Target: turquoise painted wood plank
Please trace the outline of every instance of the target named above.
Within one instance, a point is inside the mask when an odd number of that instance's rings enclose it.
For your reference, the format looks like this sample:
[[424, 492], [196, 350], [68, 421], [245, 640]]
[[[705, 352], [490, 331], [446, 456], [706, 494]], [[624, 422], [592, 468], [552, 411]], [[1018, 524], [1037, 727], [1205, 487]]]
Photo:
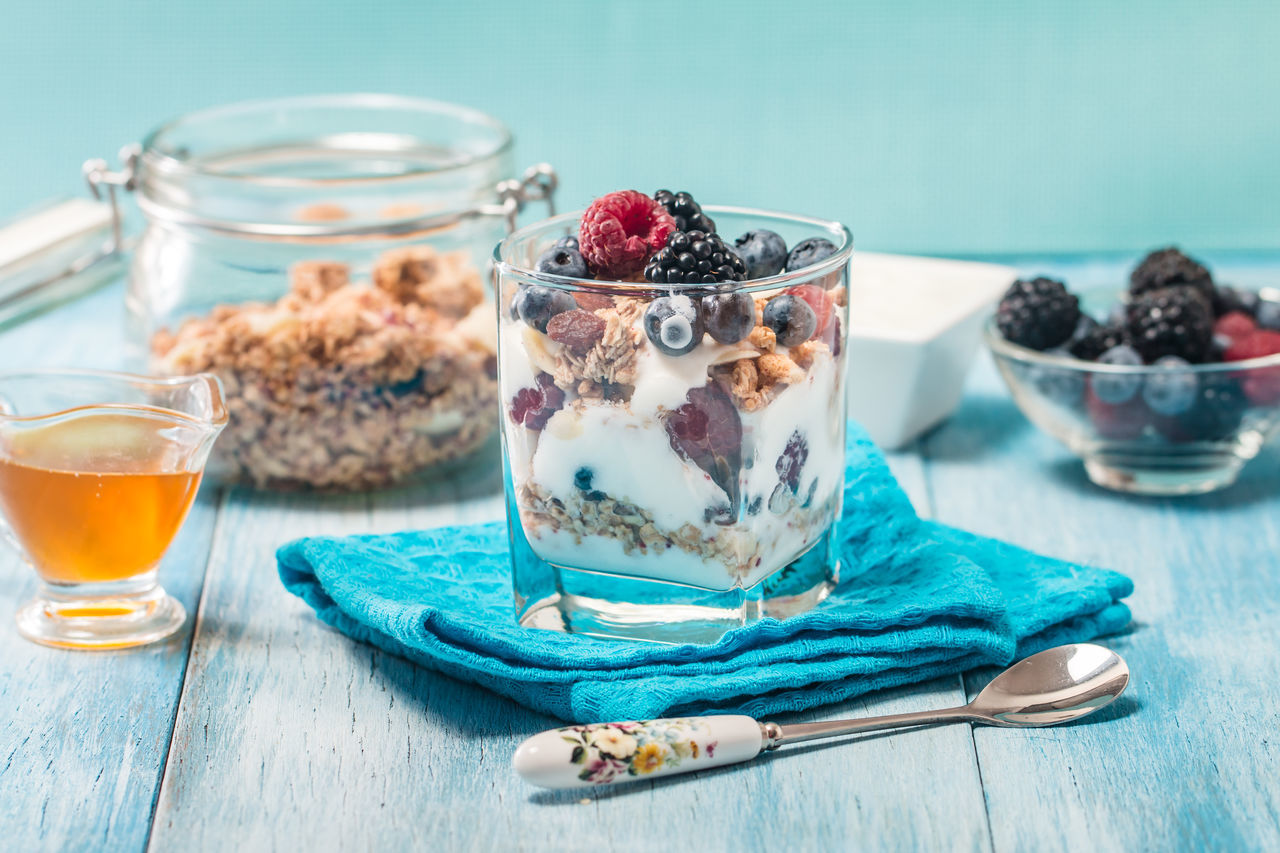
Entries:
[[[550, 794], [523, 785], [508, 768], [519, 740], [556, 722], [474, 687], [431, 673], [324, 629], [303, 604], [284, 592], [276, 577], [272, 552], [288, 536], [388, 530], [494, 518], [501, 514], [497, 478], [473, 475], [430, 489], [345, 498], [233, 494], [226, 504], [211, 560], [193, 654], [157, 810], [152, 845], [157, 851], [183, 845], [204, 849], [269, 848], [393, 848], [429, 843], [445, 849], [637, 850], [654, 848], [717, 850], [764, 849], [780, 840], [829, 849], [859, 842], [894, 849], [940, 848], [987, 849], [988, 831], [971, 739], [964, 729], [941, 729], [771, 757], [752, 766], [603, 793]], [[963, 696], [958, 678], [951, 678], [846, 704], [803, 719], [947, 706]], [[917, 499], [925, 494], [919, 460], [904, 454], [893, 463]], [[951, 781], [938, 789], [930, 785], [942, 767]], [[927, 815], [921, 811], [920, 790], [931, 788]]]
[[[137, 651], [80, 653], [39, 647], [19, 637], [12, 622], [14, 610], [36, 592], [35, 572], [7, 547], [0, 551], [0, 708], [0, 830], [7, 850], [139, 850], [145, 846], [190, 645], [192, 622], [168, 642]], [[40, 366], [119, 366], [122, 313], [119, 287], [113, 287], [24, 325], [0, 333], [0, 369]], [[207, 489], [198, 499], [189, 518], [160, 567], [161, 582], [193, 613], [197, 608], [216, 515], [215, 501]]]
[[[938, 518], [1060, 556], [1107, 565], [1130, 574], [1136, 581], [1134, 631], [1106, 642], [1127, 657], [1133, 671], [1132, 693], [1115, 713], [1105, 712], [1098, 722], [1032, 732], [975, 729], [995, 850], [1139, 850], [1259, 850], [1280, 848], [1280, 742], [1274, 734], [1280, 724], [1280, 501], [1280, 454], [1274, 444], [1247, 468], [1240, 483], [1226, 493], [1198, 498], [1160, 499], [1124, 497], [1091, 486], [1073, 456], [1019, 417], [992, 367], [984, 361], [959, 416], [927, 440], [928, 479]], [[1125, 263], [1051, 268], [1072, 282], [1123, 280]], [[1238, 281], [1263, 272], [1259, 268], [1220, 263], [1219, 278]], [[986, 680], [976, 674], [966, 681], [971, 693]]]

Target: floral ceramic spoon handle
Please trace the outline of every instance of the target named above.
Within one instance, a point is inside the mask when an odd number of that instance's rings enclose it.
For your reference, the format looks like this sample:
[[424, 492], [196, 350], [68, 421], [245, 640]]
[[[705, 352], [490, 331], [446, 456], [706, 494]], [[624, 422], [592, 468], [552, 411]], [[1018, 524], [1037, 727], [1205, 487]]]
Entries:
[[533, 784], [551, 788], [574, 788], [680, 773], [749, 760], [762, 752], [787, 744], [901, 727], [965, 721], [1007, 727], [1042, 727], [1082, 718], [1112, 703], [1129, 683], [1129, 668], [1122, 658], [1105, 647], [1091, 644], [1071, 644], [1044, 650], [1011, 666], [986, 685], [969, 704], [958, 707], [864, 718], [781, 725], [738, 715], [728, 715], [582, 725], [543, 732], [526, 740], [517, 750], [513, 763], [518, 774]]
[[512, 762], [517, 773], [528, 782], [546, 788], [573, 788], [643, 779], [694, 771], [749, 760], [766, 747], [766, 736], [761, 723], [746, 715], [711, 716], [581, 725], [546, 731], [530, 737], [520, 745]]

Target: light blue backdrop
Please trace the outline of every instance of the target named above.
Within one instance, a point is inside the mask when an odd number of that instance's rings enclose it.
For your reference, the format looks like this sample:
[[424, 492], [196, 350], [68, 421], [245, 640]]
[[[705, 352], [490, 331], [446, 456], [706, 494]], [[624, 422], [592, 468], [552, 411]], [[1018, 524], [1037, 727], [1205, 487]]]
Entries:
[[111, 4], [49, 0], [0, 0], [0, 216], [59, 193], [79, 192], [78, 165], [86, 156], [109, 155], [162, 120], [191, 109], [239, 99], [307, 92], [383, 90], [464, 102], [495, 113], [517, 129], [520, 161], [551, 160], [564, 174], [564, 201], [575, 207], [609, 188], [688, 188], [703, 199], [797, 210], [847, 220], [864, 248], [967, 254], [1045, 250], [1134, 250], [1173, 240], [1197, 250], [1280, 247], [1280, 2], [948, 2], [941, 0], [854, 2], [573, 2], [326, 2], [322, 0], [124, 0]]

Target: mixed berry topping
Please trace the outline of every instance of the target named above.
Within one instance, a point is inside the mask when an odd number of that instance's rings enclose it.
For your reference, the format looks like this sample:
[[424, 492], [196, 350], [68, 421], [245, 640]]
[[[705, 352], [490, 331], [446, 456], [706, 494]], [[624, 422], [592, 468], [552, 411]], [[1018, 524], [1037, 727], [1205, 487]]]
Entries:
[[676, 229], [675, 219], [663, 206], [645, 194], [631, 190], [610, 193], [595, 200], [587, 209], [582, 218], [579, 233], [580, 251], [597, 276], [622, 280], [642, 270], [652, 255], [666, 245], [668, 238]]
[[605, 338], [621, 297], [647, 299], [633, 290], [611, 296], [609, 289], [615, 282], [639, 282], [638, 273], [658, 287], [642, 318], [647, 341], [664, 355], [681, 356], [704, 344], [707, 333], [716, 344], [733, 345], [749, 339], [760, 324], [773, 331], [766, 346], [793, 347], [817, 338], [837, 358], [841, 353], [843, 276], [826, 276], [822, 281], [793, 286], [784, 293], [768, 292], [768, 315], [756, 304], [759, 296], [730, 286], [817, 264], [839, 250], [831, 241], [815, 237], [799, 242], [789, 250], [782, 236], [765, 229], [749, 230], [730, 245], [715, 232], [716, 226], [690, 193], [661, 190], [652, 197], [631, 189], [600, 196], [584, 212], [577, 235], [556, 238], [536, 260], [536, 272], [601, 282], [598, 288], [576, 290], [572, 295], [550, 286], [521, 285], [511, 302], [508, 315], [565, 346], [573, 355], [584, 357]]

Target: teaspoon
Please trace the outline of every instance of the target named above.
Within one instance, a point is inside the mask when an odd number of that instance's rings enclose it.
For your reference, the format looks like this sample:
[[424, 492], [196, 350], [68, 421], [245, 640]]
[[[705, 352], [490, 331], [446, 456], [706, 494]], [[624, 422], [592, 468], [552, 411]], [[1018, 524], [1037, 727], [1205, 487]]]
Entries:
[[897, 714], [858, 719], [782, 725], [742, 715], [721, 715], [572, 726], [538, 733], [522, 743], [513, 757], [514, 770], [526, 781], [545, 788], [573, 788], [659, 777], [750, 760], [762, 752], [794, 743], [886, 729], [963, 721], [1006, 727], [1042, 727], [1078, 719], [1110, 704], [1126, 689], [1130, 669], [1119, 654], [1096, 644], [1071, 644], [1045, 650], [1016, 663], [998, 675], [967, 705], [941, 710]]

